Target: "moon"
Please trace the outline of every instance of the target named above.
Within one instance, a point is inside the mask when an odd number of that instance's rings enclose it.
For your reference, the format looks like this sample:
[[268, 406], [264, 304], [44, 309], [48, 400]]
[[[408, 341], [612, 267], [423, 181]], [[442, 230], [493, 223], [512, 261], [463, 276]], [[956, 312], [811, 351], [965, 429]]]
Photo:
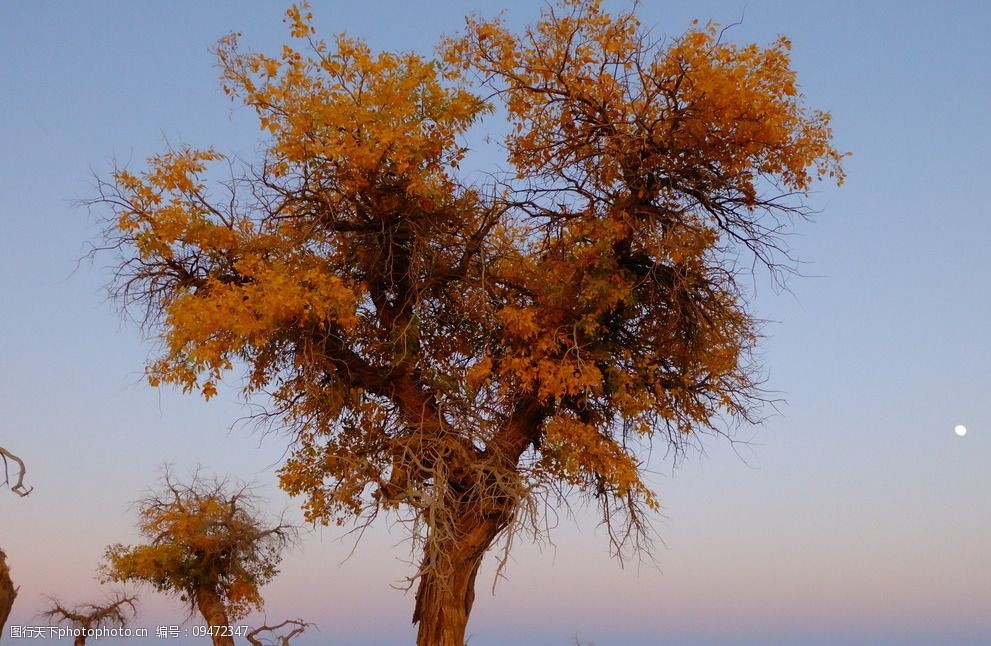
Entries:
[[963, 425], [956, 425], [954, 429], [955, 434], [960, 437], [965, 436], [967, 432], [967, 428]]

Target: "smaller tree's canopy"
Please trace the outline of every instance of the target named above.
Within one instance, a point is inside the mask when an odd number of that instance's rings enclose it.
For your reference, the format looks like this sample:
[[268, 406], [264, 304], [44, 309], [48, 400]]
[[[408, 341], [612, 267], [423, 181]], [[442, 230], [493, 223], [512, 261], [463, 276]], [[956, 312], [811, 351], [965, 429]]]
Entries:
[[107, 548], [102, 571], [108, 581], [149, 583], [160, 591], [172, 593], [195, 606], [201, 590], [208, 590], [223, 600], [231, 621], [244, 616], [252, 609], [260, 609], [264, 605], [259, 589], [276, 575], [283, 551], [293, 534], [292, 528], [282, 523], [266, 524], [257, 506], [258, 500], [247, 486], [232, 486], [223, 480], [206, 480], [197, 475], [187, 484], [179, 483], [166, 472], [160, 489], [137, 503], [139, 516], [138, 529], [148, 542], [133, 546], [116, 544]]

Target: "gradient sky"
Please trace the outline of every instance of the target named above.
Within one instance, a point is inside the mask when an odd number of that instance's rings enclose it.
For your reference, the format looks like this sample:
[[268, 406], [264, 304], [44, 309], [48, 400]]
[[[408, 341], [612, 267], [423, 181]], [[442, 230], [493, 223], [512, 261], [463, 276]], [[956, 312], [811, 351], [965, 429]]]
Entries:
[[[470, 629], [471, 646], [572, 644], [574, 635], [602, 646], [617, 644], [868, 644], [991, 643], [991, 339], [991, 265], [987, 170], [991, 143], [991, 3], [812, 2], [642, 0], [639, 14], [661, 34], [677, 35], [695, 18], [744, 23], [729, 32], [735, 42], [768, 42], [779, 32], [793, 39], [793, 63], [809, 105], [832, 111], [836, 146], [852, 152], [845, 187], [818, 186], [810, 204], [821, 212], [815, 223], [798, 225], [791, 242], [808, 277], [790, 280], [790, 294], [760, 284], [754, 310], [768, 322], [762, 355], [770, 382], [787, 402], [762, 428], [741, 430], [736, 447], [714, 437], [675, 469], [659, 455], [652, 464], [663, 509], [656, 566], [618, 567], [592, 515], [562, 516], [551, 546], [516, 545], [506, 576], [491, 596], [492, 567], [483, 570]], [[23, 500], [0, 490], [0, 540], [21, 590], [9, 623], [33, 625], [46, 593], [74, 604], [102, 594], [94, 573], [105, 544], [136, 540], [129, 503], [147, 489], [165, 459], [183, 474], [198, 465], [260, 483], [275, 511], [298, 507], [276, 489], [274, 473], [286, 441], [230, 423], [246, 413], [231, 388], [209, 403], [145, 385], [140, 373], [152, 346], [105, 301], [106, 258], [74, 268], [98, 230], [97, 218], [72, 202], [93, 195], [93, 174], [106, 176], [113, 159], [135, 166], [169, 142], [209, 145], [250, 158], [258, 140], [251, 113], [233, 107], [220, 91], [209, 47], [226, 32], [242, 31], [245, 44], [269, 53], [283, 43], [282, 4], [258, 2], [115, 2], [5, 2], [0, 7], [0, 442], [27, 460], [33, 494]], [[309, 643], [369, 645], [412, 642], [412, 596], [390, 588], [412, 572], [401, 529], [380, 523], [347, 559], [354, 542], [335, 529], [309, 532], [265, 593], [269, 619], [303, 616], [322, 630]], [[430, 50], [438, 34], [457, 31], [465, 12], [506, 8], [512, 25], [535, 18], [538, 2], [314, 2], [318, 31], [363, 36], [375, 48]], [[181, 623], [185, 610], [173, 601], [144, 589], [138, 627]], [[968, 436], [955, 437], [954, 424], [967, 424]]]

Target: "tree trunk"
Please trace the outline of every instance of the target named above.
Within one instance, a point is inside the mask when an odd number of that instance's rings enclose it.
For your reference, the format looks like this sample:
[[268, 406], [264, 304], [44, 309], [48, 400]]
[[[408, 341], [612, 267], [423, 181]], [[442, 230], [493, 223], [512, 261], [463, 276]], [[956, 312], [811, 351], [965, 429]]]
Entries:
[[417, 646], [464, 646], [466, 627], [475, 596], [474, 588], [476, 576], [484, 555], [500, 532], [507, 525], [508, 513], [496, 513], [480, 518], [476, 507], [457, 515], [458, 522], [453, 534], [441, 537], [432, 528], [426, 540], [425, 553], [420, 569], [413, 623], [418, 623]]
[[2, 639], [6, 623], [15, 599], [17, 595], [17, 591], [13, 584], [6, 561], [6, 555], [0, 548], [0, 639]]
[[235, 646], [233, 638], [229, 633], [223, 634], [224, 628], [230, 625], [225, 605], [222, 600], [212, 587], [204, 585], [197, 592], [197, 604], [200, 611], [209, 626], [214, 628], [222, 634], [211, 635], [213, 646]]
[[74, 646], [85, 646], [86, 638], [85, 634], [82, 633], [74, 638]]

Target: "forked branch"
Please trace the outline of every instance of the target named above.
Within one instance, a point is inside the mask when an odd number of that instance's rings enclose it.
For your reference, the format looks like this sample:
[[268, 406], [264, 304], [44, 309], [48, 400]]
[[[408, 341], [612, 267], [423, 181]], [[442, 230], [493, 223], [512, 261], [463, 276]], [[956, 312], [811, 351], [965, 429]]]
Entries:
[[[313, 624], [299, 619], [290, 619], [273, 626], [264, 625], [249, 632], [246, 636], [247, 640], [254, 646], [290, 646], [290, 640], [301, 634], [309, 627], [317, 627]], [[284, 635], [280, 635], [276, 634], [279, 630], [291, 625], [292, 629]], [[267, 633], [266, 637], [260, 637]]]
[[104, 604], [87, 603], [72, 607], [64, 606], [57, 597], [48, 597], [50, 604], [46, 610], [41, 613], [41, 618], [57, 624], [68, 624], [75, 627], [87, 629], [94, 626], [99, 626], [107, 624], [122, 627], [126, 627], [137, 611], [137, 597], [119, 592], [113, 594]]
[[[26, 487], [24, 484], [24, 478], [26, 474], [26, 467], [22, 459], [0, 445], [0, 458], [2, 458], [4, 463], [5, 485], [7, 485], [12, 492], [22, 497], [26, 496], [32, 492], [34, 487]], [[16, 479], [11, 485], [10, 468], [10, 461], [14, 462], [17, 467]]]

